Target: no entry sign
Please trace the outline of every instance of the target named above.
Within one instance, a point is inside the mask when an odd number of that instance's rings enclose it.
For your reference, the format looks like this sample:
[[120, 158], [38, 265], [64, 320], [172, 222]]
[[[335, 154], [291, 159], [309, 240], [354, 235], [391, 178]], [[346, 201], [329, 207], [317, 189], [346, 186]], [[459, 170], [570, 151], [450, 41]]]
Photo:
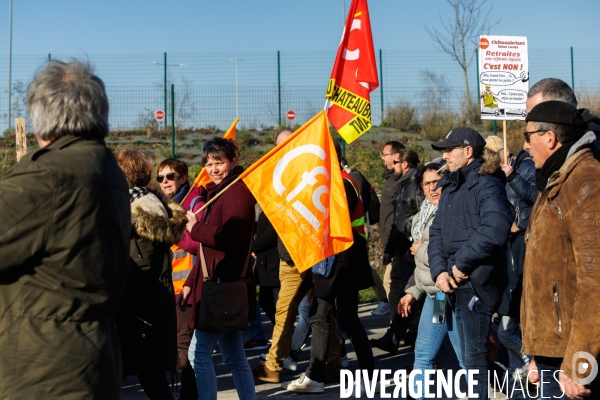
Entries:
[[287, 111], [286, 115], [287, 119], [292, 120], [296, 117], [296, 115], [294, 111], [290, 110], [288, 111]]
[[156, 112], [155, 110], [154, 116], [157, 121], [163, 121], [165, 117], [165, 114], [163, 110], [157, 110]]

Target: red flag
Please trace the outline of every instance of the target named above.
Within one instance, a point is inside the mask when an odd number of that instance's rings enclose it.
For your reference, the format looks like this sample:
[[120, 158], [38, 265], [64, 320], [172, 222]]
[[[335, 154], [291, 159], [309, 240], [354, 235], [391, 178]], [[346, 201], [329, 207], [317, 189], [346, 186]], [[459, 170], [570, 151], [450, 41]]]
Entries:
[[331, 104], [328, 110], [328, 117], [332, 124], [349, 144], [370, 129], [372, 125], [371, 118], [370, 92], [376, 89], [379, 85], [368, 9], [367, 0], [353, 0], [348, 15], [325, 97]]

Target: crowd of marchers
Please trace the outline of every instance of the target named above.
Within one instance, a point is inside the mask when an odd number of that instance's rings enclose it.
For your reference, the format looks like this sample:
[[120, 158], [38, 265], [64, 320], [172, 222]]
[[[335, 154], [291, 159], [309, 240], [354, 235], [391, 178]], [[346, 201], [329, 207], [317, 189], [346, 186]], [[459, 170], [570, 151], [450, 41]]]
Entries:
[[[470, 127], [456, 127], [442, 141], [431, 144], [442, 156], [426, 164], [400, 142], [390, 140], [381, 150], [385, 181], [381, 194], [343, 157], [339, 144], [334, 141], [352, 228], [353, 245], [309, 270], [300, 271], [270, 221], [240, 177], [240, 148], [234, 139], [214, 138], [203, 144], [202, 163], [210, 182], [198, 187], [184, 162], [171, 157], [154, 166], [145, 151], [130, 147], [113, 153], [107, 146], [109, 104], [103, 82], [86, 63], [50, 61], [36, 73], [27, 90], [27, 107], [40, 148], [13, 166], [0, 181], [0, 399], [119, 399], [124, 378], [135, 374], [149, 399], [175, 399], [165, 373], [176, 370], [181, 373], [179, 399], [217, 399], [219, 391], [212, 356], [218, 352], [231, 372], [239, 399], [256, 399], [255, 385], [263, 382], [278, 383], [289, 392], [323, 393], [328, 382], [340, 383], [340, 370], [348, 367], [347, 340], [356, 354], [356, 366], [372, 375], [378, 366], [372, 347], [394, 354], [402, 344], [414, 347], [414, 363], [396, 369], [433, 370], [444, 339], [449, 338], [461, 368], [475, 371], [477, 398], [488, 398], [488, 371], [492, 368], [507, 377], [510, 386], [541, 386], [545, 396], [576, 398], [600, 396], [600, 379], [596, 379], [600, 344], [598, 293], [600, 289], [600, 163], [600, 117], [578, 107], [573, 90], [561, 80], [550, 78], [534, 83], [528, 94], [523, 149], [508, 149], [498, 136], [485, 137]], [[385, 335], [369, 339], [358, 315], [359, 290], [374, 286], [378, 303], [372, 314], [390, 316]], [[383, 278], [370, 266], [367, 245], [369, 224], [378, 223], [383, 247]], [[281, 369], [298, 371], [298, 359], [311, 336], [309, 368], [296, 380], [280, 383]], [[259, 365], [250, 366], [246, 351], [266, 350]], [[270, 340], [261, 329], [261, 309], [274, 326]], [[293, 133], [284, 130], [275, 137], [276, 146]], [[241, 332], [250, 328], [250, 339], [244, 343]], [[423, 373], [417, 374], [413, 385], [422, 385]], [[362, 384], [354, 388], [358, 397], [366, 391]], [[542, 370], [556, 379], [540, 379]], [[525, 390], [512, 395], [529, 398]]]

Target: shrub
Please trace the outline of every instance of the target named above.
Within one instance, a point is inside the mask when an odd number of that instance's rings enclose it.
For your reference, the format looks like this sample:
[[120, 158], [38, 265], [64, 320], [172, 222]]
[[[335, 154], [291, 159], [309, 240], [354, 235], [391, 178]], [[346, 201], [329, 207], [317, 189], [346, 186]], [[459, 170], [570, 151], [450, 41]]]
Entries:
[[588, 108], [593, 113], [597, 115], [600, 111], [600, 91], [593, 91], [589, 90], [581, 89], [577, 95], [578, 102], [580, 108]]
[[460, 125], [460, 118], [453, 112], [449, 110], [444, 110], [437, 108], [439, 109], [430, 109], [425, 112], [421, 120], [420, 127], [421, 135], [426, 139], [433, 141], [437, 141], [443, 138], [454, 128]]
[[399, 102], [392, 106], [387, 107], [384, 118], [382, 122], [382, 126], [395, 128], [401, 131], [408, 131], [414, 128], [417, 122], [416, 115], [416, 108], [409, 105], [411, 104], [404, 102]]

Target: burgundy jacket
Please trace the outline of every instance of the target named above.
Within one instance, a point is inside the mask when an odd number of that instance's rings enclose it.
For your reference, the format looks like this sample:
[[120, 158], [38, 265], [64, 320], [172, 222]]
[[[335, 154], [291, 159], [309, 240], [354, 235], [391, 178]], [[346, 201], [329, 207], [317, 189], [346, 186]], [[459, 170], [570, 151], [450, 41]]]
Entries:
[[[250, 191], [242, 181], [238, 181], [229, 188], [216, 200], [204, 210], [204, 214], [192, 229], [191, 235], [193, 240], [202, 243], [208, 271], [211, 279], [219, 279], [223, 282], [239, 280], [249, 257], [254, 229], [255, 213], [255, 200]], [[192, 306], [191, 317], [195, 317], [195, 308], [201, 299], [203, 276], [200, 260], [200, 254], [198, 253], [194, 267], [184, 285], [191, 288]], [[218, 186], [213, 183], [207, 184], [207, 201], [211, 200], [214, 196], [238, 177], [243, 170], [241, 167], [235, 167]], [[253, 276], [252, 268], [248, 267], [246, 273], [247, 278]], [[192, 326], [196, 326], [194, 320]]]

